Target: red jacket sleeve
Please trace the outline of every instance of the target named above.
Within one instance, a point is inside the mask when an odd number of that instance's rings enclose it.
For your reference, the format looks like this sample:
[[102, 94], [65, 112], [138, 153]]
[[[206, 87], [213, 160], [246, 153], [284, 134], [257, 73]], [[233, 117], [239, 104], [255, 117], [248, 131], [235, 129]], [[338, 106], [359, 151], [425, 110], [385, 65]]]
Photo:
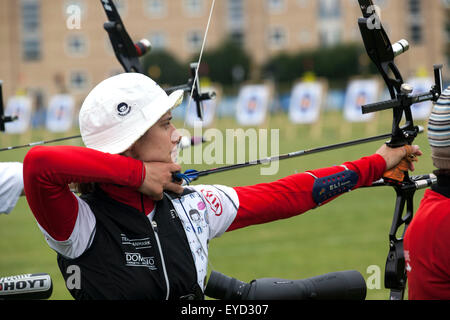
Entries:
[[142, 162], [131, 158], [99, 152], [89, 148], [67, 146], [45, 147], [33, 147], [25, 157], [23, 165], [23, 174], [25, 194], [30, 207], [39, 224], [43, 228], [56, 240], [60, 241], [67, 240], [70, 236], [76, 221], [78, 209], [78, 201], [69, 188], [68, 183], [85, 183], [90, 182], [109, 183], [139, 188], [142, 183], [142, 178], [145, 174]]
[[[228, 230], [229, 231], [248, 226], [287, 218], [301, 214], [318, 206], [313, 199], [312, 193], [315, 177], [320, 178], [327, 177], [345, 170], [344, 166], [358, 175], [358, 181], [355, 188], [371, 185], [375, 181], [380, 179], [385, 171], [386, 165], [385, 160], [378, 154], [372, 156], [363, 158], [357, 161], [344, 163], [343, 166], [338, 166], [310, 171], [311, 174], [303, 173], [289, 176], [275, 182], [244, 187], [238, 187], [234, 188], [237, 193], [239, 200], [239, 208], [235, 219]], [[323, 203], [327, 203], [337, 197], [335, 197]]]

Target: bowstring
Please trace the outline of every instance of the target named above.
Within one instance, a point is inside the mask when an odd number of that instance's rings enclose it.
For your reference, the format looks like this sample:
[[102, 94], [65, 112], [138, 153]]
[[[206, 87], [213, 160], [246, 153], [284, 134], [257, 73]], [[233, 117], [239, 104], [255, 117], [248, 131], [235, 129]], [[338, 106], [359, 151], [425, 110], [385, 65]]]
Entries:
[[214, 10], [215, 4], [215, 0], [212, 0], [212, 2], [206, 27], [198, 60], [193, 81], [193, 84], [191, 89], [189, 101], [186, 109], [184, 123], [184, 127], [186, 127], [186, 124], [187, 114], [190, 108], [191, 103], [193, 99], [193, 94], [195, 87], [195, 83], [197, 82], [198, 78], [198, 73], [203, 54], [204, 50], [207, 40], [209, 29], [211, 23], [212, 17]]
[[[186, 123], [187, 115], [190, 109], [191, 104], [193, 99], [193, 94], [198, 77], [198, 73], [203, 54], [206, 44], [210, 25], [211, 25], [212, 16], [214, 11], [215, 4], [215, 0], [212, 0], [212, 2], [207, 23], [200, 51], [199, 57], [195, 71], [195, 73], [191, 90], [188, 104], [185, 112], [184, 123], [184, 127], [186, 127]], [[210, 257], [209, 259], [209, 254], [208, 250], [204, 248], [196, 232], [194, 232], [199, 243], [207, 259], [209, 268], [212, 270], [215, 270], [214, 266], [213, 266]], [[206, 282], [205, 285], [206, 287]]]

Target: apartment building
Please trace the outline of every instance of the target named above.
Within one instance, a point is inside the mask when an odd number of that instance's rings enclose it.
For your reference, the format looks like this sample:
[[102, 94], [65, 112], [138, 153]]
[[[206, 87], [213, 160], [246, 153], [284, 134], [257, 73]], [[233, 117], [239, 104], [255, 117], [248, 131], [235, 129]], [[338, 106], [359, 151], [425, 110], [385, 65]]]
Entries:
[[[0, 79], [4, 81], [4, 93], [6, 97], [24, 89], [42, 99], [58, 92], [69, 91], [81, 101], [93, 86], [101, 80], [122, 70], [113, 52], [103, 24], [107, 19], [100, 0], [0, 0]], [[357, 0], [216, 0], [206, 45], [206, 50], [218, 45], [228, 34], [242, 43], [256, 65], [261, 64], [273, 55], [282, 51], [295, 51], [332, 45], [343, 42], [362, 42], [356, 20], [361, 16]], [[200, 50], [213, 0], [115, 0], [127, 30], [134, 40], [145, 38], [150, 40], [154, 50], [160, 48], [168, 50], [184, 62]], [[380, 7], [382, 20], [393, 42], [404, 38], [410, 41], [411, 51], [403, 56], [399, 64], [404, 74], [411, 75], [421, 72], [431, 72], [434, 63], [446, 63], [448, 72], [450, 33], [449, 20], [450, 0], [373, 0]]]

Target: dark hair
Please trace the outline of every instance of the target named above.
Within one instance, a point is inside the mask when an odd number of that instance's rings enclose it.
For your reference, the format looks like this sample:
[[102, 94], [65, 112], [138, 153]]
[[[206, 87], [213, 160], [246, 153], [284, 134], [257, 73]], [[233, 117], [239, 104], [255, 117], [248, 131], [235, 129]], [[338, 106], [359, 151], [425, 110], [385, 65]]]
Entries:
[[80, 194], [83, 195], [91, 193], [95, 190], [96, 186], [96, 183], [92, 182], [88, 182], [90, 183], [73, 183], [71, 187], [71, 189], [75, 192]]

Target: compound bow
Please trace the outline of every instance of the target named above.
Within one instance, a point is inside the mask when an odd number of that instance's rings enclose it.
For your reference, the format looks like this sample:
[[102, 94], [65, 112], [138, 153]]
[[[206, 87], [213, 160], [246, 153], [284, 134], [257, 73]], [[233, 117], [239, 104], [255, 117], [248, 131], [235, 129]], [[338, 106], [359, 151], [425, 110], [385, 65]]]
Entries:
[[[442, 87], [442, 65], [434, 65], [435, 84], [428, 93], [412, 95], [413, 88], [404, 82], [401, 74], [394, 61], [395, 58], [409, 49], [409, 43], [404, 39], [392, 45], [371, 0], [358, 0], [363, 16], [358, 22], [361, 33], [368, 55], [376, 66], [384, 80], [391, 95], [391, 100], [362, 106], [362, 113], [366, 114], [384, 110], [393, 109], [393, 118], [392, 131], [388, 136], [390, 140], [387, 145], [392, 148], [396, 148], [411, 145], [422, 129], [414, 124], [411, 108], [414, 104], [426, 101], [437, 101], [441, 95]], [[436, 182], [436, 178], [433, 174], [411, 178], [408, 173], [408, 162], [416, 159], [404, 159], [396, 168], [386, 173], [383, 180], [374, 183], [373, 187], [384, 186], [393, 186], [397, 195], [392, 225], [389, 234], [389, 250], [385, 270], [385, 287], [390, 289], [390, 300], [403, 300], [406, 283], [405, 259], [403, 249], [403, 236], [413, 217], [413, 198], [416, 191], [428, 187]], [[374, 141], [386, 135], [361, 140], [309, 150], [304, 150], [270, 158], [202, 171], [188, 170], [183, 174], [178, 173], [177, 178], [189, 183], [199, 177], [215, 173], [292, 158], [312, 153], [326, 151], [370, 141]], [[404, 126], [400, 126], [404, 115], [405, 121]], [[402, 234], [398, 236], [400, 228], [404, 227]]]
[[[411, 108], [412, 104], [428, 101], [437, 101], [441, 95], [442, 87], [442, 65], [434, 65], [435, 84], [428, 93], [412, 95], [413, 88], [403, 81], [401, 74], [394, 61], [394, 58], [410, 49], [407, 40], [401, 40], [393, 45], [383, 27], [372, 0], [358, 0], [363, 16], [358, 22], [361, 33], [368, 55], [376, 66], [384, 80], [391, 95], [391, 100], [362, 106], [363, 114], [384, 110], [393, 109], [393, 119], [391, 139], [387, 144], [389, 147], [396, 148], [412, 144], [419, 131], [418, 127], [414, 125]], [[408, 165], [405, 159], [395, 170], [401, 175], [396, 176], [394, 172], [389, 172], [384, 176], [385, 184], [393, 186], [397, 195], [393, 220], [389, 234], [389, 250], [385, 270], [385, 287], [390, 289], [390, 300], [403, 300], [407, 278], [405, 268], [405, 258], [403, 250], [403, 237], [413, 217], [413, 201], [414, 193], [418, 188], [408, 175]], [[405, 125], [400, 127], [403, 116], [405, 117]], [[400, 227], [405, 227], [402, 233]]]

